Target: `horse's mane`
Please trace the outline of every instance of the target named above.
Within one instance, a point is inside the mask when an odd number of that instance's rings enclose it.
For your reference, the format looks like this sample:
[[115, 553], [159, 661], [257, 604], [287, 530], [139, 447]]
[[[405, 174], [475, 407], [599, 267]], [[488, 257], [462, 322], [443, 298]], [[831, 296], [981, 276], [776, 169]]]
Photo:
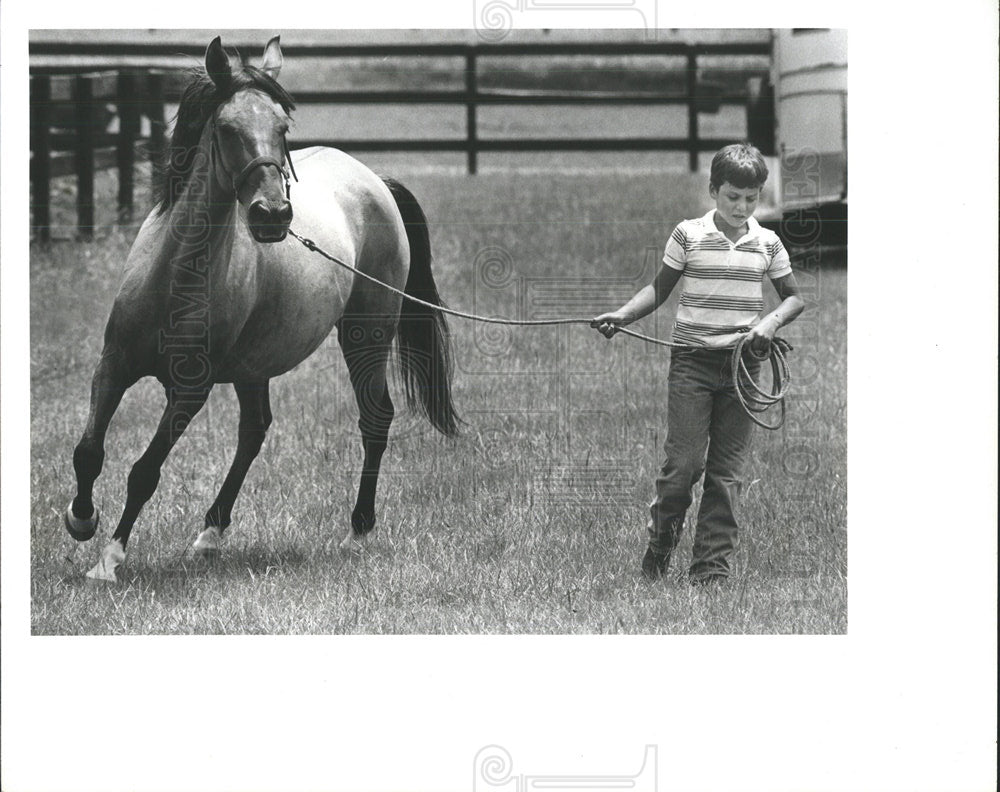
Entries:
[[271, 77], [256, 67], [245, 66], [234, 70], [229, 81], [220, 88], [202, 67], [191, 71], [191, 81], [184, 90], [176, 115], [175, 127], [166, 150], [154, 169], [153, 192], [156, 212], [161, 213], [171, 208], [182, 194], [195, 160], [194, 154], [197, 149], [205, 125], [220, 105], [238, 92], [247, 88], [258, 88], [281, 105], [287, 114], [296, 108], [292, 97]]

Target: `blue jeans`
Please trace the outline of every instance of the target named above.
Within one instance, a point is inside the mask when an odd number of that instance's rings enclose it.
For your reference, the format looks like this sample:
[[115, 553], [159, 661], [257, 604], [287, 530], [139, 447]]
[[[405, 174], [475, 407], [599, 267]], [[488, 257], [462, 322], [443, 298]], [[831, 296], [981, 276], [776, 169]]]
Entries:
[[[649, 527], [649, 546], [656, 553], [667, 556], [676, 547], [682, 531], [686, 512], [692, 501], [692, 488], [705, 473], [704, 489], [697, 520], [690, 577], [694, 580], [729, 576], [738, 529], [735, 509], [742, 487], [742, 475], [754, 424], [735, 397], [731, 371], [733, 350], [685, 348], [673, 350], [669, 367], [668, 418], [667, 436], [664, 446], [666, 457], [656, 481], [656, 497], [651, 506], [651, 521]], [[760, 363], [747, 360], [747, 368], [756, 379]]]

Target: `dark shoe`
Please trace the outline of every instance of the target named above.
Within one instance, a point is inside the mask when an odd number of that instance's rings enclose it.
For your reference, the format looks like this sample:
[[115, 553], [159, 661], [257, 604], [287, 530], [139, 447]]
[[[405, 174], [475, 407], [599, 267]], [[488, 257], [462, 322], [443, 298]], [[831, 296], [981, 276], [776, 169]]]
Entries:
[[670, 559], [669, 553], [665, 554], [656, 553], [652, 548], [647, 548], [642, 560], [641, 568], [643, 577], [647, 580], [654, 581], [659, 579], [664, 576]]

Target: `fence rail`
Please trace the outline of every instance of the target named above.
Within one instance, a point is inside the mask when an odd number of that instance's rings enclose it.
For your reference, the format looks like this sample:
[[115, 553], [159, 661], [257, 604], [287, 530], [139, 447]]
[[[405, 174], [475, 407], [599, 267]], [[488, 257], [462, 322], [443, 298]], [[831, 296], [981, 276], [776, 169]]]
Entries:
[[[297, 104], [452, 104], [466, 107], [465, 137], [418, 139], [300, 139], [292, 146], [331, 145], [348, 151], [465, 152], [468, 173], [477, 173], [480, 152], [579, 151], [687, 151], [690, 170], [697, 170], [699, 153], [714, 150], [730, 141], [699, 135], [698, 114], [717, 111], [722, 104], [747, 104], [749, 94], [698, 80], [699, 58], [706, 56], [770, 56], [770, 43], [697, 43], [634, 43], [574, 44], [304, 45], [282, 46], [287, 58], [457, 57], [464, 62], [464, 87], [450, 90], [310, 90], [294, 92]], [[44, 240], [50, 236], [49, 182], [52, 177], [66, 173], [71, 161], [77, 177], [78, 232], [90, 237], [94, 227], [94, 168], [114, 164], [119, 170], [119, 216], [126, 221], [133, 211], [133, 175], [138, 143], [153, 155], [163, 151], [165, 131], [164, 106], [178, 98], [188, 76], [181, 70], [143, 69], [141, 63], [98, 72], [86, 59], [98, 59], [103, 66], [115, 68], [115, 59], [151, 59], [178, 56], [202, 57], [203, 47], [89, 42], [73, 44], [34, 42], [28, 47], [31, 60], [31, 170], [35, 234]], [[554, 56], [683, 56], [684, 92], [634, 91], [517, 90], [481, 87], [481, 59], [485, 57]], [[688, 133], [682, 137], [644, 137], [610, 138], [578, 137], [480, 138], [478, 126], [479, 106], [686, 105]], [[101, 123], [101, 111], [112, 104], [118, 119], [118, 131], [110, 134]], [[141, 137], [142, 117], [148, 118], [149, 136]]]

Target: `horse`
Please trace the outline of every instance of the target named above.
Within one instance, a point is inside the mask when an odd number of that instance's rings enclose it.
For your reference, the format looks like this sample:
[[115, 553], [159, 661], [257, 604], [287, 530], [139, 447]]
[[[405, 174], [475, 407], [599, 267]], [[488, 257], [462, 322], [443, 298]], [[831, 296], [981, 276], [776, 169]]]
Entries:
[[[102, 352], [93, 374], [89, 417], [73, 456], [77, 490], [65, 513], [65, 528], [80, 543], [95, 536], [101, 516], [93, 501], [93, 486], [103, 467], [106, 430], [126, 390], [143, 377], [155, 376], [163, 386], [167, 403], [153, 438], [128, 475], [126, 502], [116, 528], [88, 578], [115, 582], [135, 520], [157, 488], [163, 463], [216, 384], [233, 384], [239, 405], [238, 443], [231, 466], [192, 547], [197, 554], [217, 554], [242, 484], [272, 422], [268, 383], [312, 355], [335, 326], [357, 404], [364, 457], [356, 501], [341, 549], [356, 550], [375, 527], [375, 493], [395, 407], [387, 387], [387, 368], [393, 343], [408, 406], [421, 410], [434, 428], [450, 437], [461, 423], [453, 404], [450, 337], [431, 269], [431, 251], [426, 217], [413, 195], [396, 180], [380, 178], [359, 161], [336, 149], [318, 146], [290, 153], [286, 138], [295, 101], [277, 81], [283, 60], [278, 36], [267, 42], [260, 67], [233, 65], [216, 36], [182, 95], [167, 153], [156, 173], [154, 203], [127, 256], [122, 283], [107, 320]], [[287, 234], [294, 216], [296, 229], [346, 264], [427, 303], [422, 306], [320, 258]], [[297, 177], [294, 210], [291, 198], [291, 176]]]

